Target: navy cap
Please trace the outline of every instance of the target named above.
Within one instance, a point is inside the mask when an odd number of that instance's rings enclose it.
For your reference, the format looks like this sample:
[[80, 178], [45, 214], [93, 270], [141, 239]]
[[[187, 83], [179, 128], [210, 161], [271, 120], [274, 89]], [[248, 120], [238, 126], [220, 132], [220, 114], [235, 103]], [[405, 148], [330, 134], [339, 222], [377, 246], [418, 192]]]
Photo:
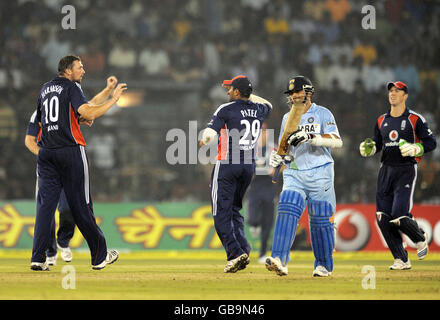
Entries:
[[234, 88], [239, 90], [241, 94], [247, 95], [251, 93], [253, 89], [251, 83], [247, 77], [243, 75], [239, 75], [230, 80], [224, 80], [223, 82], [223, 86], [231, 86]]
[[292, 94], [294, 92], [298, 92], [304, 90], [307, 92], [311, 92], [313, 95], [314, 91], [314, 88], [310, 80], [307, 78], [303, 76], [296, 76], [289, 80], [288, 84], [287, 85], [287, 90], [282, 93], [288, 94]]

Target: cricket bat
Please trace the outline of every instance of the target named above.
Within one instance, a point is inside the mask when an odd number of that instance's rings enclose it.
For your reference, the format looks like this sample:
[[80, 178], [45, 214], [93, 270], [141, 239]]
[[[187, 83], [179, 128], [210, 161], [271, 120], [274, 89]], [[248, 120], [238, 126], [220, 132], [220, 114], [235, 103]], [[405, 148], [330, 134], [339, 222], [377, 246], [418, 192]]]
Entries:
[[[292, 105], [292, 106], [285, 124], [284, 128], [279, 144], [277, 151], [277, 154], [283, 156], [283, 157], [289, 154], [289, 150], [290, 146], [288, 143], [288, 136], [297, 130], [300, 122], [301, 117], [304, 113], [306, 106], [305, 104], [299, 104], [297, 105]], [[282, 165], [280, 164], [276, 169], [272, 178], [272, 183], [277, 183], [278, 176]]]

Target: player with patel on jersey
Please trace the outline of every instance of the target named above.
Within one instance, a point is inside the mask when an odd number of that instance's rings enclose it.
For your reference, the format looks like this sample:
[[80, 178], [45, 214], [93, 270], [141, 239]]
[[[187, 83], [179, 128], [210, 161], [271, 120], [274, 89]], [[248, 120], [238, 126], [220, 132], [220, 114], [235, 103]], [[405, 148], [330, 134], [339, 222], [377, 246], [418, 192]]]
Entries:
[[360, 154], [364, 157], [369, 157], [382, 150], [381, 165], [378, 176], [376, 195], [377, 222], [383, 236], [394, 258], [394, 264], [390, 266], [390, 270], [401, 270], [410, 269], [411, 265], [407, 252], [403, 246], [401, 232], [407, 235], [417, 246], [417, 253], [419, 260], [424, 259], [428, 252], [428, 245], [425, 232], [418, 225], [411, 214], [413, 202], [413, 197], [417, 174], [417, 165], [424, 153], [432, 151], [436, 148], [436, 140], [426, 121], [423, 116], [407, 108], [406, 103], [408, 96], [408, 88], [406, 84], [400, 81], [387, 83], [389, 102], [391, 106], [389, 112], [380, 116], [375, 125], [373, 139], [367, 139], [360, 144]]
[[223, 272], [232, 273], [244, 269], [249, 262], [249, 255], [251, 248], [246, 238], [244, 230], [244, 219], [240, 212], [242, 205], [243, 198], [255, 172], [255, 150], [264, 120], [268, 117], [273, 107], [267, 100], [252, 94], [252, 85], [246, 76], [237, 76], [230, 80], [224, 80], [223, 85], [227, 90], [230, 102], [220, 105], [215, 112], [203, 133], [200, 145], [205, 145], [213, 141], [218, 141], [219, 154], [212, 172], [211, 183], [212, 212], [214, 220], [214, 226], [226, 252], [227, 262]]

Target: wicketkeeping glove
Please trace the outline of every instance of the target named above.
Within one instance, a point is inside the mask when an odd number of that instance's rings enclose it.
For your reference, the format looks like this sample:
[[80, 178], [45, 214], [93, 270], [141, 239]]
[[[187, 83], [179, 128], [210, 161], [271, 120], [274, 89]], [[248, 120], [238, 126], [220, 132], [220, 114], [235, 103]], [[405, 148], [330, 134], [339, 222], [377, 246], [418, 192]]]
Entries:
[[418, 143], [413, 143], [415, 144], [409, 143], [404, 139], [400, 139], [399, 142], [399, 148], [401, 153], [403, 157], [419, 157], [423, 155], [424, 153], [424, 148], [422, 144]]
[[315, 136], [312, 134], [307, 133], [303, 130], [298, 130], [289, 135], [288, 140], [288, 144], [289, 144], [295, 147], [300, 144], [308, 141], [314, 138]]
[[359, 148], [361, 156], [366, 157], [372, 156], [376, 153], [376, 149], [375, 142], [370, 138], [368, 138], [360, 144]]

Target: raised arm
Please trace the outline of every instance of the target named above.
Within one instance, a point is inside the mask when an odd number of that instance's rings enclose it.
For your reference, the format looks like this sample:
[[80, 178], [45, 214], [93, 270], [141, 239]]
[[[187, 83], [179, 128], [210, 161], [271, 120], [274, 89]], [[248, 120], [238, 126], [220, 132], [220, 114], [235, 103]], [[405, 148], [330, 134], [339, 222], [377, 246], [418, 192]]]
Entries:
[[101, 91], [92, 98], [89, 102], [90, 104], [97, 105], [103, 104], [110, 96], [112, 92], [115, 88], [117, 83], [117, 78], [114, 76], [110, 76], [107, 80], [107, 86]]
[[94, 120], [100, 117], [106, 113], [119, 99], [123, 92], [127, 89], [127, 85], [125, 83], [121, 83], [114, 89], [113, 95], [111, 99], [103, 103], [98, 105], [94, 105], [89, 102], [89, 103], [81, 105], [78, 109], [78, 112], [81, 116], [83, 118], [90, 121]]

